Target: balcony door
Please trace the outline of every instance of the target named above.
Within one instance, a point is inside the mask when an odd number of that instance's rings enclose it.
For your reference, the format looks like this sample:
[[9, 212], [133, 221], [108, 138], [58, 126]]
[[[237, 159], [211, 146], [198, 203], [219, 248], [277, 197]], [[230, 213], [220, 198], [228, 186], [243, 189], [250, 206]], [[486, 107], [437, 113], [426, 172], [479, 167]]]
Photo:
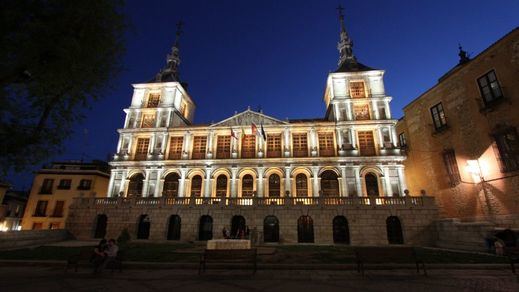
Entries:
[[373, 135], [373, 131], [359, 131], [358, 134], [358, 139], [360, 151], [360, 155], [363, 156], [372, 156], [376, 155], [375, 146]]

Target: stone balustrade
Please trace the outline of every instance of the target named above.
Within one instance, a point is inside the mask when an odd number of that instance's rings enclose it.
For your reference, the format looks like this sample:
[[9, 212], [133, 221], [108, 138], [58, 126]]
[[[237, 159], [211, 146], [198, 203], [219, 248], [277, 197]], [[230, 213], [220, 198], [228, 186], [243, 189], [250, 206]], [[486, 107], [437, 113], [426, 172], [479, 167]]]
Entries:
[[337, 205], [342, 206], [346, 205], [353, 206], [400, 206], [404, 207], [423, 206], [434, 206], [434, 197], [428, 196], [413, 197], [412, 195], [405, 197], [275, 197], [253, 198], [239, 198], [197, 197], [127, 197], [111, 198], [107, 197], [101, 198], [74, 198], [74, 204], [76, 207], [97, 206], [109, 207], [128, 206], [138, 206], [157, 207], [179, 205], [213, 205], [236, 206], [258, 206], [281, 205], [326, 205], [330, 206]]

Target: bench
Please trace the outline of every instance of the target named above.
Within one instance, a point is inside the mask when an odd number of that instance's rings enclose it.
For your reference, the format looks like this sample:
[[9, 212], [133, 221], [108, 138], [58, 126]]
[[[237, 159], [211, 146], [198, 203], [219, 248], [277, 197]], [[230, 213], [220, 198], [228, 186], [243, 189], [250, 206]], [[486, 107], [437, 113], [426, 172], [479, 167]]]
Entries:
[[240, 263], [247, 262], [252, 264], [253, 274], [255, 274], [257, 267], [257, 249], [216, 249], [212, 250], [206, 249], [203, 254], [201, 254], [199, 269], [199, 274], [206, 271], [206, 263]]
[[77, 272], [80, 262], [90, 262], [92, 258], [93, 254], [93, 251], [91, 250], [82, 249], [78, 254], [70, 256], [67, 260], [66, 271], [72, 266], [74, 267], [74, 271]]
[[512, 271], [515, 275], [516, 274], [515, 265], [515, 263], [519, 263], [519, 247], [504, 247], [503, 252], [504, 250], [504, 256], [508, 257], [509, 260], [511, 265]]
[[355, 253], [358, 273], [362, 273], [364, 277], [365, 264], [378, 263], [400, 263], [406, 260], [411, 260], [415, 262], [416, 266], [417, 273], [420, 273], [420, 265], [421, 265], [425, 276], [427, 276], [427, 272], [425, 267], [425, 263], [418, 257], [414, 248], [412, 247], [355, 247]]

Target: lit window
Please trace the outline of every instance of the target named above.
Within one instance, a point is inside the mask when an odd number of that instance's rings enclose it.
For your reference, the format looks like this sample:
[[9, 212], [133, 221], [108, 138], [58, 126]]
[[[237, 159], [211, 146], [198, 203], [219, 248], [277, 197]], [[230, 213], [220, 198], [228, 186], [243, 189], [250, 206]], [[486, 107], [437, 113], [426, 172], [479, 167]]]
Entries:
[[206, 148], [207, 140], [207, 136], [195, 136], [193, 139], [192, 159], [204, 159], [205, 157]]
[[83, 179], [79, 181], [81, 182], [80, 183], [77, 189], [80, 190], [90, 190], [91, 188], [92, 180], [87, 179]]
[[243, 140], [242, 138], [241, 157], [244, 158], [254, 158], [255, 156], [255, 144], [256, 138], [255, 140], [255, 135], [244, 135]]
[[323, 133], [318, 133], [319, 145], [319, 150], [320, 156], [328, 157], [333, 156], [335, 155], [334, 146], [333, 132], [327, 132]]
[[281, 135], [279, 134], [269, 134], [267, 137], [267, 157], [272, 158], [281, 157]]
[[304, 157], [308, 156], [308, 152], [307, 135], [306, 133], [295, 133], [293, 134], [292, 135], [293, 155], [295, 157]]
[[135, 160], [145, 160], [147, 156], [148, 152], [149, 142], [149, 138], [138, 138], [137, 140], [137, 144], [135, 156]]
[[435, 129], [436, 131], [440, 131], [446, 128], [447, 124], [445, 115], [443, 107], [441, 102], [430, 108], [430, 110]]
[[350, 94], [352, 98], [365, 98], [366, 96], [365, 90], [364, 83], [363, 81], [350, 81], [349, 84], [350, 90]]
[[151, 128], [155, 127], [155, 115], [153, 114], [144, 114], [142, 120], [141, 128]]
[[230, 158], [230, 156], [231, 136], [217, 136], [217, 141], [216, 158]]
[[501, 163], [501, 168], [503, 172], [515, 171], [519, 169], [519, 137], [516, 128], [509, 127], [494, 134], [495, 142], [497, 149], [498, 159]]
[[248, 174], [242, 178], [242, 197], [251, 197], [253, 194], [253, 184], [254, 184], [252, 175]]
[[354, 112], [355, 120], [370, 120], [369, 107], [366, 103], [366, 105], [355, 105], [354, 108]]
[[458, 166], [456, 159], [455, 152], [453, 149], [448, 149], [443, 151], [443, 158], [447, 173], [449, 178], [450, 184], [453, 187], [457, 185], [461, 182], [461, 179]]
[[149, 108], [158, 107], [158, 105], [160, 101], [160, 94], [158, 93], [150, 93], [148, 98], [147, 107]]
[[502, 91], [498, 81], [494, 69], [478, 79], [478, 83], [481, 94], [485, 105], [488, 105], [497, 100], [503, 97]]
[[171, 137], [170, 141], [169, 158], [170, 159], [181, 159], [183, 142], [183, 137]]
[[403, 148], [407, 147], [407, 143], [405, 133], [403, 132], [399, 134], [399, 143], [401, 148]]

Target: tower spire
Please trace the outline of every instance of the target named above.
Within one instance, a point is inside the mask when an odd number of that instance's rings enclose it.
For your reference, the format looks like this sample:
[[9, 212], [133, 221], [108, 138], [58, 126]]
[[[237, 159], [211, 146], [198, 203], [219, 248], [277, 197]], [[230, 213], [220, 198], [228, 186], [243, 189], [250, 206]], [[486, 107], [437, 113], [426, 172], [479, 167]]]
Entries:
[[352, 50], [353, 44], [347, 33], [344, 22], [344, 16], [343, 11], [344, 9], [340, 4], [337, 8], [340, 23], [341, 27], [340, 36], [340, 40], [337, 47], [339, 51], [340, 56], [339, 61], [339, 66], [346, 61], [357, 62]]
[[175, 41], [171, 49], [171, 53], [167, 55], [166, 62], [166, 67], [157, 74], [156, 78], [156, 82], [164, 82], [179, 81], [179, 66], [181, 62], [179, 51], [179, 39], [183, 32], [182, 28], [184, 23], [180, 20], [176, 25], [177, 28]]

